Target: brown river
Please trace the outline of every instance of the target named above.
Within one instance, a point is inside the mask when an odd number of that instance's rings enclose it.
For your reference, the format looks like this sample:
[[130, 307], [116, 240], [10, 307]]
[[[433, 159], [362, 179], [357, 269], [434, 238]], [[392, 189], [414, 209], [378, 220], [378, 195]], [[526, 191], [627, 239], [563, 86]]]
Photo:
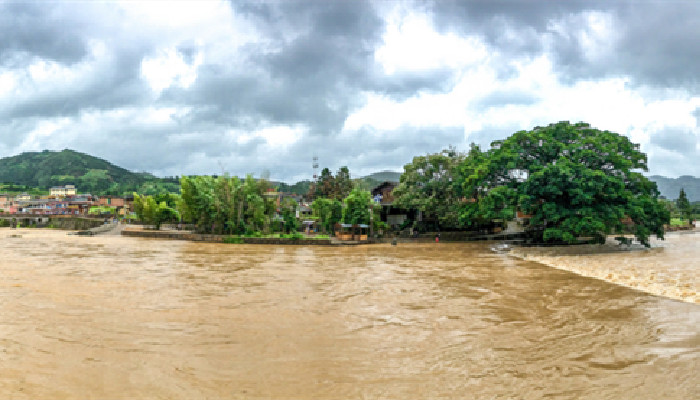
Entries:
[[64, 231], [0, 229], [0, 399], [437, 399], [700, 399], [700, 305], [653, 295], [494, 251], [485, 243], [371, 245], [346, 248], [209, 244], [107, 236], [87, 237], [69, 236]]

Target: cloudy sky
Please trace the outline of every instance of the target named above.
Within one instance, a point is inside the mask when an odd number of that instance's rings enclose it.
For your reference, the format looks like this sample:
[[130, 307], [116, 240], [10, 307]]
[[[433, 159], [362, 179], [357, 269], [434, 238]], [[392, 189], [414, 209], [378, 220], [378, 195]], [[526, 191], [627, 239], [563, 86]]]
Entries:
[[72, 149], [92, 154], [133, 170], [152, 172], [161, 176], [228, 172], [235, 175], [269, 173], [270, 178], [292, 182], [312, 176], [311, 159], [316, 154], [322, 167], [335, 169], [348, 164], [354, 177], [381, 170], [399, 170], [416, 155], [434, 152], [451, 145], [464, 149], [472, 142], [484, 145], [520, 130], [563, 120], [581, 121], [628, 136], [648, 153], [650, 174], [700, 176], [700, 0], [620, 1], [358, 1], [184, 1], [64, 2], [0, 0], [0, 158], [27, 151]]

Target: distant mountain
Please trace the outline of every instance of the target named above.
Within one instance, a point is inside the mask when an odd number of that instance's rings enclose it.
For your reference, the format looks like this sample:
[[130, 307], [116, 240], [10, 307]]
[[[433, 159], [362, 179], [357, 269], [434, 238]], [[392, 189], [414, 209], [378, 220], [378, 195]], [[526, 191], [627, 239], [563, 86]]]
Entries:
[[700, 178], [686, 175], [678, 178], [669, 178], [662, 176], [654, 175], [647, 178], [656, 183], [661, 195], [666, 197], [667, 199], [674, 200], [678, 198], [681, 188], [683, 188], [689, 201], [700, 201]]
[[383, 171], [379, 172], [373, 173], [364, 177], [353, 179], [353, 182], [356, 187], [362, 190], [366, 190], [370, 191], [382, 183], [386, 181], [399, 182], [401, 173], [390, 171]]
[[382, 172], [377, 172], [366, 176], [361, 179], [371, 179], [375, 181], [379, 181], [380, 183], [386, 181], [399, 182], [402, 173], [398, 172], [390, 171], [380, 171]]
[[148, 173], [135, 173], [123, 168], [114, 165], [102, 159], [86, 154], [71, 150], [65, 150], [58, 152], [45, 150], [41, 152], [26, 152], [19, 155], [0, 159], [0, 182], [9, 183], [47, 189], [53, 186], [71, 184], [75, 185], [79, 192], [89, 192], [94, 194], [110, 192], [117, 194], [137, 189], [146, 182], [161, 180]]

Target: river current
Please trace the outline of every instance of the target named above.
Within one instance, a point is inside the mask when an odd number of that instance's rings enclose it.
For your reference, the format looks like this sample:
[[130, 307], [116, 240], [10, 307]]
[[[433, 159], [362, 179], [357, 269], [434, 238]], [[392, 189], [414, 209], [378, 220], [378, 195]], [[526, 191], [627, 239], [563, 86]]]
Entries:
[[202, 398], [251, 399], [543, 399], [688, 399], [700, 397], [700, 306], [661, 297], [510, 256], [481, 243], [376, 245], [351, 247], [232, 245], [115, 237], [77, 237], [62, 231], [0, 229], [0, 398], [27, 399], [198, 399]]

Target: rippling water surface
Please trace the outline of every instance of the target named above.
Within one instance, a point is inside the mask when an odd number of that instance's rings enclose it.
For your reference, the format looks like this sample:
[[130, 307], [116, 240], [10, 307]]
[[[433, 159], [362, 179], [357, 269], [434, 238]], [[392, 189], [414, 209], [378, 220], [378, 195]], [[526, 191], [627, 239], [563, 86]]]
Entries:
[[651, 248], [645, 248], [640, 245], [627, 246], [618, 244], [611, 238], [604, 246], [596, 245], [541, 247], [526, 247], [514, 248], [511, 254], [528, 260], [542, 263], [553, 267], [604, 280], [651, 293], [693, 303], [700, 303], [700, 231], [667, 233], [665, 240], [651, 239]]
[[682, 399], [699, 398], [700, 306], [654, 296], [493, 252], [484, 244], [431, 244], [342, 248], [326, 247], [285, 247], [208, 244], [115, 237], [78, 237], [55, 231], [1, 229], [0, 244], [0, 398], [35, 399], [88, 398], [395, 399], [476, 398], [497, 399], [632, 399], [647, 398]]

